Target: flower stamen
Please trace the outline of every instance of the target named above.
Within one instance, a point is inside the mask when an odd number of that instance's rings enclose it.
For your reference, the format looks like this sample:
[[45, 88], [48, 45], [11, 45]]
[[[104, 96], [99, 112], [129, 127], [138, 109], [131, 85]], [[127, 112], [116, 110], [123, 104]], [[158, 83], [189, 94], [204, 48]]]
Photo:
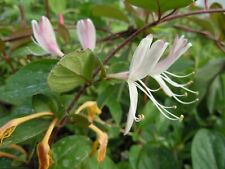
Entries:
[[194, 71], [186, 75], [177, 75], [167, 71], [163, 72], [171, 76], [179, 78], [185, 78], [190, 76], [196, 73]]
[[162, 105], [158, 102], [157, 101], [153, 96], [150, 91], [149, 91], [147, 86], [142, 82], [141, 85], [142, 83], [142, 87], [140, 84], [136, 83], [135, 83], [138, 88], [146, 94], [149, 98], [155, 105], [162, 114], [167, 118], [171, 120], [179, 120], [182, 118], [175, 115], [168, 111], [166, 106]]
[[200, 93], [198, 91], [194, 91], [189, 89], [184, 86], [189, 85], [190, 82], [189, 82], [185, 84], [179, 84], [171, 80], [167, 75], [163, 74], [165, 76], [159, 76], [162, 78], [167, 82], [170, 84], [175, 87], [181, 88], [191, 93], [198, 95]]

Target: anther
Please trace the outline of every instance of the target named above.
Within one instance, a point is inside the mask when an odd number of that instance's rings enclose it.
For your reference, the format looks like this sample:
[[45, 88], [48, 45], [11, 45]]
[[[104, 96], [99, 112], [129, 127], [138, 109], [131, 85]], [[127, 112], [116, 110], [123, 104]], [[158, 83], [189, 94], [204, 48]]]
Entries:
[[183, 115], [180, 115], [179, 120], [180, 122], [183, 121], [184, 117]]
[[193, 81], [192, 80], [188, 82], [187, 85], [189, 85], [193, 83]]

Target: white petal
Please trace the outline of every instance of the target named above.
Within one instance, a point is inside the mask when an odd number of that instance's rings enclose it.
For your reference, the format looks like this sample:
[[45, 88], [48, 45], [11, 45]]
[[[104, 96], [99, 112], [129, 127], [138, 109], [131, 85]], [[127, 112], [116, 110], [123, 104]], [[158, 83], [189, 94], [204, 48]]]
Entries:
[[164, 81], [160, 76], [161, 75], [153, 75], [155, 76], [151, 76], [159, 83], [160, 86], [166, 94], [170, 97], [174, 96], [173, 95], [173, 93]]
[[175, 39], [175, 41], [171, 50], [168, 56], [164, 59], [159, 62], [150, 73], [151, 75], [160, 74], [168, 69], [180, 56], [186, 52], [191, 45], [191, 44], [187, 42], [187, 39], [184, 39], [183, 36], [178, 39]]
[[127, 121], [124, 134], [125, 135], [129, 132], [131, 128], [134, 121], [137, 107], [138, 98], [138, 94], [136, 86], [134, 82], [130, 82], [128, 81], [129, 90], [130, 98], [130, 106], [128, 115], [127, 120]]
[[44, 48], [45, 52], [47, 48], [45, 48], [45, 44], [43, 40], [39, 30], [39, 26], [36, 20], [33, 20], [31, 21], [33, 33], [35, 39], [39, 45], [43, 48]]
[[157, 41], [153, 43], [149, 50], [147, 51], [145, 56], [144, 57], [139, 69], [134, 72], [130, 72], [130, 77], [128, 77], [132, 80], [139, 80], [147, 76], [152, 69], [156, 64], [165, 50], [168, 45], [168, 44], [161, 40], [157, 40]]
[[146, 54], [151, 45], [153, 38], [153, 37], [151, 34], [149, 35], [143, 39], [142, 39], [140, 43], [136, 49], [133, 55], [130, 66], [130, 73], [133, 74], [131, 73], [135, 72], [141, 68], [140, 66], [141, 66], [145, 56], [146, 56]]

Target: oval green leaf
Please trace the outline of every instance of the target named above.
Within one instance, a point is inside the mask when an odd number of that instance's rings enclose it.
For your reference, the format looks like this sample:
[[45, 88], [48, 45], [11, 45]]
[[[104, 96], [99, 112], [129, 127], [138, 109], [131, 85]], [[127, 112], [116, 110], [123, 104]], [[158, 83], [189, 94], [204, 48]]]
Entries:
[[55, 66], [50, 73], [48, 77], [48, 83], [51, 89], [55, 91], [60, 93], [69, 91], [80, 85], [87, 83], [90, 83], [92, 79], [92, 72], [98, 63], [96, 58], [90, 50], [78, 50], [64, 56]]
[[69, 136], [64, 138], [60, 140], [55, 144], [54, 144], [52, 148], [53, 156], [53, 164], [52, 169], [62, 169], [77, 168], [88, 156], [91, 150], [91, 142], [88, 138], [84, 136], [80, 136], [76, 135], [77, 136]]
[[225, 137], [221, 134], [205, 129], [200, 129], [196, 134], [192, 143], [191, 153], [192, 155], [193, 169], [224, 169], [225, 167]]
[[100, 17], [105, 17], [119, 20], [123, 21], [128, 22], [128, 18], [127, 17], [124, 13], [124, 12], [114, 6], [110, 5], [94, 5], [92, 8], [93, 15]]
[[35, 61], [27, 65], [18, 71], [13, 75], [6, 81], [6, 85], [4, 87], [0, 88], [0, 100], [11, 103], [20, 103], [30, 97], [36, 94], [49, 92], [49, 88], [47, 82], [47, 77], [50, 71], [57, 61], [52, 59], [48, 59], [44, 60]]

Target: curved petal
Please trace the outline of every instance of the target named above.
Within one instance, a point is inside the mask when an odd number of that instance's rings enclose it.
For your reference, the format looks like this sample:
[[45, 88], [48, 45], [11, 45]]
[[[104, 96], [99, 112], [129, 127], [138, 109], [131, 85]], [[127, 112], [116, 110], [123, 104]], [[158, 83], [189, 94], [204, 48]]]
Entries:
[[159, 62], [150, 73], [151, 75], [160, 74], [165, 71], [183, 54], [188, 50], [191, 45], [191, 43], [188, 43], [187, 39], [183, 39], [185, 38], [182, 36], [180, 38], [176, 38], [174, 42], [173, 46], [168, 56], [164, 59]]
[[42, 38], [42, 36], [40, 36], [39, 26], [36, 20], [33, 20], [31, 21], [33, 33], [35, 39], [40, 46], [41, 47], [45, 50], [48, 50], [44, 47], [46, 46]]
[[153, 38], [153, 36], [151, 34], [147, 36], [143, 39], [142, 39], [140, 43], [136, 49], [133, 55], [130, 66], [130, 73], [132, 77], [132, 73], [133, 73], [137, 71], [142, 68], [141, 67], [142, 63], [145, 59], [144, 59], [149, 48], [150, 48]]
[[152, 76], [158, 83], [165, 93], [170, 97], [174, 96], [173, 95], [173, 93], [162, 78], [158, 75], [153, 75], [155, 76]]
[[134, 71], [130, 72], [129, 80], [130, 79], [134, 81], [139, 80], [147, 76], [152, 69], [156, 64], [167, 47], [168, 45], [168, 43], [161, 40], [158, 40], [154, 42], [150, 48], [146, 53], [146, 54], [143, 59], [143, 61], [142, 61], [139, 69], [134, 72], [132, 72]]
[[130, 82], [128, 81], [129, 90], [130, 98], [130, 106], [128, 115], [127, 120], [127, 121], [124, 134], [125, 135], [129, 132], [135, 119], [136, 110], [137, 106], [138, 98], [138, 94], [136, 86], [134, 82]]
[[53, 28], [48, 18], [44, 16], [42, 16], [40, 22], [40, 33], [41, 33], [44, 35], [42, 36], [46, 38], [46, 41], [51, 40], [52, 43], [57, 44], [56, 39], [55, 33]]

